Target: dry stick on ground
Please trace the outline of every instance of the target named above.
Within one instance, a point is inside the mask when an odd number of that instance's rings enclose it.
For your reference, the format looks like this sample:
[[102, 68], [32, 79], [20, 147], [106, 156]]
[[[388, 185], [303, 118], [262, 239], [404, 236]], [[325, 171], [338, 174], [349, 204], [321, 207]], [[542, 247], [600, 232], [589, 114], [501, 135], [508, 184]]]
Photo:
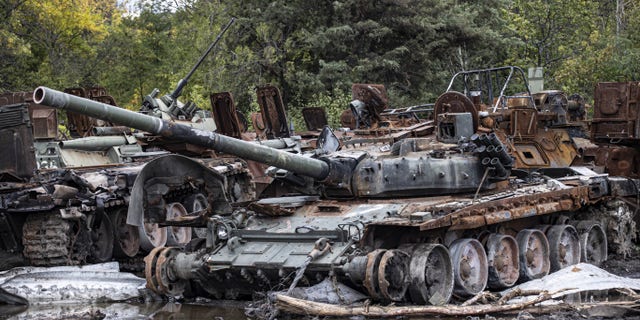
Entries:
[[[508, 292], [498, 300], [498, 304], [501, 305], [505, 304], [507, 302], [515, 297], [524, 296], [538, 295], [544, 292], [543, 290], [523, 290], [519, 288], [516, 288]], [[573, 288], [569, 289], [568, 287], [567, 289], [563, 289], [557, 292], [558, 293], [569, 290], [573, 290]]]
[[470, 299], [461, 304], [461, 306], [466, 306], [471, 305], [475, 303], [480, 300], [484, 302], [490, 300], [494, 301], [497, 300], [497, 296], [494, 294], [488, 291], [484, 291], [480, 292]]
[[616, 291], [629, 297], [632, 299], [636, 300], [640, 300], [640, 295], [633, 290], [628, 288], [618, 288], [620, 289], [616, 289]]
[[554, 293], [542, 292], [535, 299], [515, 304], [503, 305], [489, 305], [457, 306], [453, 305], [441, 306], [378, 306], [358, 307], [321, 303], [304, 300], [291, 297], [281, 294], [276, 295], [276, 307], [281, 310], [288, 313], [304, 315], [311, 314], [318, 316], [358, 316], [389, 317], [404, 316], [437, 315], [463, 316], [505, 312], [524, 308], [552, 298], [552, 296], [566, 290], [562, 290]]

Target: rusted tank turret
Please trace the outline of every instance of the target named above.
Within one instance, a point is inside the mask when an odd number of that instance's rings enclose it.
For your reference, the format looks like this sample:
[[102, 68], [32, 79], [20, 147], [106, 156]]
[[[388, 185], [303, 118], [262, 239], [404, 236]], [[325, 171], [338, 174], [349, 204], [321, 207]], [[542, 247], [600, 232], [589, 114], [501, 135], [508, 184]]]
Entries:
[[[258, 290], [271, 290], [280, 283], [312, 285], [330, 277], [381, 301], [410, 301], [417, 304], [440, 304], [448, 302], [453, 293], [460, 297], [476, 295], [487, 287], [494, 289], [509, 287], [520, 281], [538, 278], [581, 260], [597, 264], [606, 259], [608, 238], [613, 249], [622, 249], [620, 242], [631, 238], [611, 233], [607, 226], [614, 222], [635, 233], [630, 208], [621, 199], [638, 196], [637, 180], [600, 174], [584, 166], [571, 166], [571, 154], [577, 155], [571, 134], [558, 127], [546, 127], [553, 133], [552, 140], [536, 140], [540, 130], [553, 123], [550, 113], [540, 115], [529, 95], [496, 96], [505, 103], [482, 111], [466, 94], [448, 91], [435, 102], [431, 134], [370, 144], [364, 138], [338, 151], [299, 155], [289, 153], [114, 108], [41, 87], [33, 94], [36, 102], [85, 114], [168, 137], [183, 139], [217, 151], [268, 164], [302, 177], [301, 182], [312, 184], [317, 192], [257, 200], [235, 209], [230, 215], [211, 217], [208, 221], [206, 245], [199, 250], [188, 253], [176, 248], [156, 248], [145, 258], [148, 286], [159, 293], [182, 294], [188, 285], [197, 287], [213, 297], [243, 298]], [[352, 107], [360, 122], [369, 127], [382, 111], [366, 104]], [[147, 217], [161, 223], [165, 216], [155, 215]]]

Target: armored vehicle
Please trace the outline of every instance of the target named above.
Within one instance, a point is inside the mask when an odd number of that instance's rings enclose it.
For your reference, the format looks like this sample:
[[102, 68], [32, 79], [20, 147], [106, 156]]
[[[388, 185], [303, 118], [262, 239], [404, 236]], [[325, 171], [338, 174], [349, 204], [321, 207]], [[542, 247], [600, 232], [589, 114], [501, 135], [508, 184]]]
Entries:
[[[56, 109], [31, 103], [32, 93], [2, 94], [0, 103], [0, 133], [6, 151], [2, 161], [0, 200], [0, 214], [3, 218], [1, 245], [5, 252], [26, 258], [26, 264], [43, 266], [107, 261], [115, 257], [127, 262], [139, 262], [134, 267], [142, 267], [141, 255], [157, 247], [167, 244], [185, 246], [194, 236], [193, 227], [206, 227], [204, 217], [218, 212], [209, 212], [208, 203], [216, 203], [219, 197], [233, 201], [246, 201], [254, 198], [255, 194], [245, 162], [234, 158], [189, 158], [179, 155], [169, 155], [168, 150], [196, 156], [202, 152], [182, 141], [171, 140], [170, 143], [127, 127], [115, 127], [111, 123], [74, 112], [67, 112], [67, 128], [72, 139], [60, 139]], [[183, 104], [177, 100], [189, 78], [221, 37], [221, 33], [191, 71], [171, 94], [157, 99], [158, 89], [145, 99], [142, 111], [162, 117], [169, 121], [205, 130], [215, 130], [214, 120], [207, 113], [191, 103]], [[111, 105], [116, 104], [103, 87], [65, 89], [66, 93]], [[145, 212], [161, 212], [178, 220], [183, 219], [181, 226], [164, 227], [153, 223], [143, 223]], [[224, 185], [225, 191], [216, 188]], [[222, 31], [227, 30], [233, 20]]]
[[[253, 292], [298, 285], [312, 285], [328, 279], [346, 284], [381, 302], [409, 301], [418, 304], [444, 304], [454, 296], [473, 296], [487, 287], [497, 289], [540, 277], [580, 261], [598, 264], [606, 259], [608, 247], [620, 251], [635, 231], [631, 208], [638, 194], [638, 180], [593, 171], [594, 167], [571, 165], [581, 152], [573, 141], [574, 125], [557, 119], [558, 114], [537, 107], [526, 86], [512, 94], [507, 82], [524, 74], [518, 67], [476, 70], [462, 78], [477, 81], [472, 90], [449, 91], [440, 96], [433, 107], [432, 131], [424, 130], [418, 137], [370, 143], [365, 139], [339, 150], [323, 150], [321, 146], [341, 143], [328, 129], [319, 139], [320, 150], [311, 155], [298, 155], [187, 127], [72, 96], [40, 86], [33, 95], [37, 103], [75, 111], [167, 137], [177, 137], [217, 151], [268, 164], [299, 178], [288, 180], [308, 184], [306, 193], [285, 197], [263, 198], [229, 210], [229, 202], [208, 203], [217, 211], [229, 214], [209, 217], [205, 247], [192, 251], [171, 247], [153, 249], [145, 259], [146, 286], [159, 293], [174, 295], [194, 293], [219, 298], [249, 298]], [[353, 114], [368, 126], [382, 118], [379, 106], [353, 101]], [[160, 213], [146, 216], [150, 223], [172, 224], [174, 219]]]
[[[114, 257], [123, 261], [138, 261], [134, 268], [142, 268], [142, 259], [129, 259], [168, 242], [180, 246], [189, 242], [192, 237], [191, 226], [179, 228], [162, 228], [150, 223], [139, 228], [126, 224], [132, 191], [144, 188], [147, 180], [135, 182], [138, 175], [154, 177], [166, 186], [163, 195], [168, 202], [161, 209], [178, 216], [192, 215], [194, 219], [206, 213], [208, 191], [205, 180], [211, 178], [209, 172], [215, 175], [214, 179], [224, 179], [230, 190], [237, 189], [237, 194], [229, 197], [250, 200], [253, 196], [248, 174], [243, 162], [213, 159], [193, 159], [171, 154], [171, 166], [161, 160], [148, 162], [161, 155], [168, 155], [168, 151], [143, 148], [138, 139], [143, 137], [126, 128], [118, 130], [114, 127], [96, 127], [91, 119], [76, 122], [90, 125], [77, 125], [78, 132], [95, 135], [66, 140], [59, 139], [55, 109], [33, 104], [25, 93], [3, 94], [3, 104], [0, 108], [0, 135], [5, 147], [5, 155], [2, 159], [0, 209], [3, 219], [2, 251], [15, 256], [12, 262], [43, 266], [107, 261]], [[121, 134], [106, 135], [95, 129], [112, 129]], [[158, 170], [164, 175], [148, 174]], [[82, 119], [82, 115], [74, 115], [74, 119]], [[13, 266], [7, 263], [3, 268]]]

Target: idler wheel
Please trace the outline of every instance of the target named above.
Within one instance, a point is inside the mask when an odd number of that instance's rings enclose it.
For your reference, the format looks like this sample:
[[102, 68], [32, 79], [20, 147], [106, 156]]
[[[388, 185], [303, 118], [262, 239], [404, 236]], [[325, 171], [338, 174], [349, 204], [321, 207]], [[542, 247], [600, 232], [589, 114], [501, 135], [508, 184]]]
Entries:
[[581, 255], [581, 261], [598, 266], [603, 262], [607, 260], [607, 239], [605, 231], [599, 223], [592, 221], [582, 221], [578, 223], [576, 227], [580, 233]]
[[484, 249], [482, 245], [478, 240], [468, 238], [455, 240], [451, 245], [449, 249], [452, 257], [455, 285], [454, 291], [456, 295], [463, 297], [468, 296], [472, 296], [484, 290], [487, 284], [488, 278], [488, 272], [487, 257]]
[[552, 226], [547, 230], [546, 235], [550, 246], [549, 251], [550, 271], [554, 272], [570, 265], [576, 264], [580, 262], [580, 240], [577, 231], [573, 226], [565, 224], [566, 225], [556, 225]]
[[157, 260], [159, 255], [164, 248], [165, 247], [158, 247], [151, 250], [149, 254], [143, 259], [145, 263], [145, 271], [146, 287], [152, 291], [156, 293], [161, 294], [161, 293], [158, 287], [158, 280], [156, 276], [156, 270]]
[[381, 257], [378, 269], [378, 282], [381, 294], [384, 300], [389, 301], [399, 301], [403, 300], [409, 285], [407, 278], [409, 271], [409, 267], [410, 255], [404, 251], [398, 250], [387, 250]]
[[413, 247], [409, 268], [409, 294], [413, 303], [420, 304], [445, 305], [450, 299], [453, 291], [454, 283], [453, 266], [449, 252], [443, 245], [437, 244], [418, 244]]
[[155, 267], [156, 268], [155, 275], [157, 282], [157, 288], [160, 293], [171, 295], [178, 295], [183, 293], [186, 286], [186, 281], [181, 281], [176, 278], [173, 273], [173, 269], [171, 267], [172, 259], [181, 251], [176, 248], [163, 248], [157, 256]]
[[494, 233], [488, 236], [486, 240], [486, 245], [488, 264], [488, 285], [490, 288], [497, 289], [509, 287], [515, 284], [519, 277], [519, 267], [518, 246], [516, 240], [512, 236]]
[[145, 266], [145, 276], [147, 283], [147, 288], [158, 294], [178, 295], [184, 292], [186, 281], [178, 281], [175, 277], [171, 268], [171, 264], [173, 259], [181, 250], [174, 248], [159, 247], [154, 249], [144, 258]]
[[[184, 246], [190, 242], [192, 237], [192, 232], [191, 227], [186, 227], [170, 226], [166, 228], [167, 230], [167, 240], [166, 244], [169, 246]], [[183, 205], [177, 202], [169, 204], [166, 208], [166, 221], [173, 221], [178, 220], [182, 217], [185, 217], [187, 214], [186, 210]]]
[[114, 227], [114, 236], [113, 255], [117, 257], [134, 257], [139, 252], [140, 246], [140, 235], [136, 227], [126, 223], [127, 217], [127, 212], [125, 208], [121, 208], [109, 214], [111, 220]]
[[105, 262], [111, 260], [113, 256], [114, 242], [114, 230], [111, 221], [106, 214], [102, 214], [100, 221], [100, 223], [96, 229], [92, 231], [91, 235], [92, 239], [92, 249], [90, 257], [93, 262]]
[[520, 274], [519, 280], [522, 282], [540, 278], [548, 274], [550, 269], [549, 252], [549, 245], [546, 237], [540, 230], [532, 229], [524, 229], [517, 234], [516, 239], [519, 250]]
[[378, 267], [383, 256], [386, 251], [385, 249], [378, 249], [371, 252], [367, 255], [367, 261], [365, 271], [365, 277], [363, 282], [363, 286], [367, 289], [367, 291], [372, 298], [378, 300], [382, 300], [382, 295], [379, 287], [379, 283], [378, 278], [379, 272]]

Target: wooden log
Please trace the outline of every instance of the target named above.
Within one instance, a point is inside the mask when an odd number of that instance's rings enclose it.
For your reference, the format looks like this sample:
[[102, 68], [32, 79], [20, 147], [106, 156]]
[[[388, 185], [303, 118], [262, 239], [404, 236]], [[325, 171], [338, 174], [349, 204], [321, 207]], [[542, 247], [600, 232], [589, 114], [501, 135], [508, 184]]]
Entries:
[[499, 313], [522, 309], [552, 298], [553, 293], [546, 292], [542, 292], [534, 299], [515, 304], [501, 305], [483, 305], [461, 306], [452, 305], [440, 306], [354, 306], [336, 305], [309, 301], [295, 298], [280, 294], [276, 295], [276, 307], [280, 310], [289, 313], [303, 315], [328, 316], [346, 317], [355, 316], [387, 317], [437, 315], [460, 316], [479, 315], [484, 314]]

